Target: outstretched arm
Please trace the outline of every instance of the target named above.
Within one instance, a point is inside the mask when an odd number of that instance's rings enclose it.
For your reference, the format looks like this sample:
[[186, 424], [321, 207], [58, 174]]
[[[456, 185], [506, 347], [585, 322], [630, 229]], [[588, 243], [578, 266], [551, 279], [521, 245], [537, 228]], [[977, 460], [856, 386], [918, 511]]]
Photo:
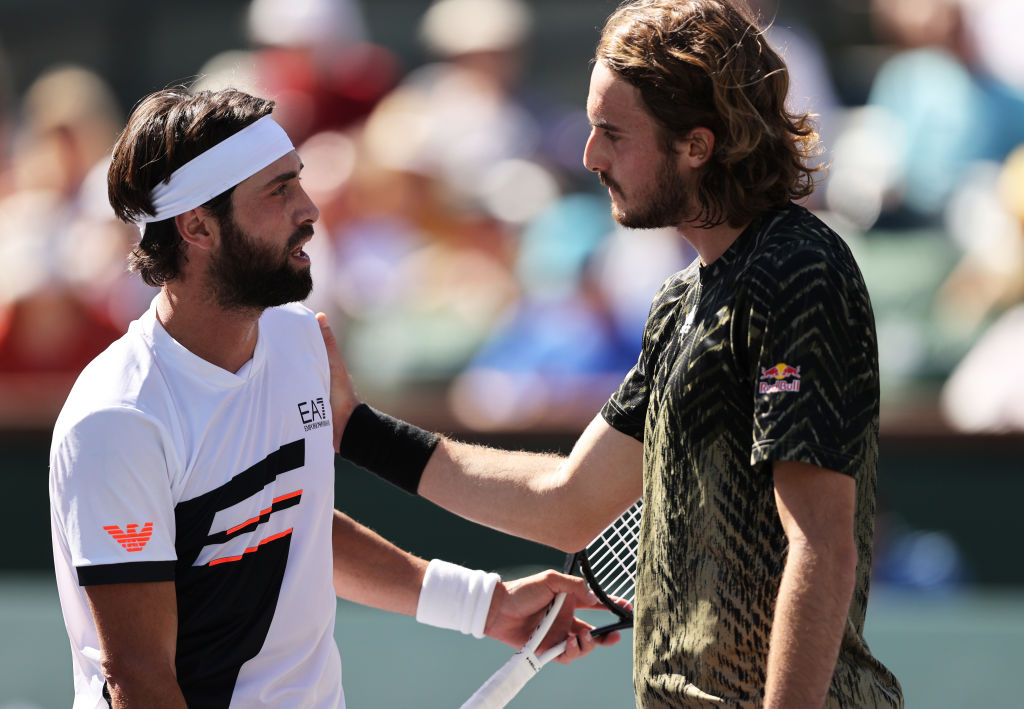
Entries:
[[501, 450], [466, 444], [443, 438], [428, 462], [420, 482], [419, 494], [447, 509], [478, 523], [569, 552], [580, 550], [624, 510], [642, 495], [642, 446], [638, 441], [614, 429], [599, 414], [590, 423], [576, 443], [568, 457]]
[[[642, 446], [639, 441], [612, 428], [598, 415], [588, 426], [568, 457], [497, 449], [467, 444], [442, 437], [421, 471], [415, 471], [419, 477], [416, 492], [448, 510], [480, 524], [570, 552], [580, 550], [609, 523], [642, 495]], [[334, 418], [336, 449], [352, 413], [359, 403], [325, 315], [318, 314], [331, 369], [331, 401]], [[387, 478], [386, 471], [372, 471]]]
[[[333, 525], [334, 586], [338, 596], [361, 604], [417, 617], [421, 591], [428, 565], [426, 561], [400, 549], [384, 538], [336, 510]], [[542, 646], [546, 648], [569, 636], [566, 652], [557, 661], [569, 662], [592, 651], [597, 644], [610, 645], [618, 640], [617, 634], [595, 640], [588, 633], [592, 626], [572, 616], [574, 608], [601, 608], [600, 603], [588, 592], [584, 580], [550, 571], [509, 582], [498, 582], [494, 588], [482, 633], [518, 648], [527, 640], [555, 595], [565, 591], [568, 595], [558, 619]]]

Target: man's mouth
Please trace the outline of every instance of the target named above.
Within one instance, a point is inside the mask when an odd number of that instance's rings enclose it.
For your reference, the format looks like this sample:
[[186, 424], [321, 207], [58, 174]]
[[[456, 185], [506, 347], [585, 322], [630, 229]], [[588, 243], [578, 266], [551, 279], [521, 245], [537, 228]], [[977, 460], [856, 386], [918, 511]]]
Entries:
[[289, 254], [292, 257], [304, 261], [309, 261], [309, 255], [303, 250], [303, 246], [313, 237], [313, 231], [312, 227], [302, 227], [291, 238], [288, 245], [292, 248]]
[[620, 193], [621, 195], [621, 190], [615, 181], [613, 180], [604, 173], [599, 173], [599, 179], [602, 185], [608, 187], [611, 191]]

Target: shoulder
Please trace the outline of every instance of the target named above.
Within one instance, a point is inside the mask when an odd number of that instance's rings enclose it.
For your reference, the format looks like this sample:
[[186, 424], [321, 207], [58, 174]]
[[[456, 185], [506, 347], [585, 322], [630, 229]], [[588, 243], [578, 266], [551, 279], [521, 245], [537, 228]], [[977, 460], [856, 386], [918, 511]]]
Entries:
[[699, 278], [699, 258], [695, 260], [685, 268], [671, 275], [662, 283], [653, 300], [651, 314], [654, 315], [656, 311], [674, 308], [679, 301], [684, 298], [687, 293]]
[[153, 414], [128, 405], [95, 405], [91, 407], [80, 406], [63, 409], [54, 428], [50, 451], [51, 478], [55, 481], [67, 481], [73, 477], [82, 481], [112, 475], [114, 470], [124, 467], [130, 461], [137, 463], [131, 469], [161, 469], [161, 465], [177, 459], [169, 430], [166, 423]]
[[645, 343], [658, 339], [661, 333], [671, 330], [673, 324], [676, 320], [687, 295], [699, 280], [699, 260], [695, 259], [689, 266], [675, 273], [664, 282], [653, 299], [644, 330]]
[[61, 418], [65, 419], [89, 411], [107, 409], [131, 409], [139, 407], [150, 392], [156, 389], [165, 389], [152, 348], [152, 341], [148, 339], [135, 321], [126, 333], [90, 362], [78, 376], [69, 394], [61, 413]]
[[309, 346], [310, 341], [322, 343], [319, 326], [314, 312], [301, 303], [292, 303], [267, 309], [260, 317], [260, 329], [265, 329], [271, 344], [280, 347], [293, 347], [297, 345], [304, 348]]
[[298, 365], [303, 357], [311, 357], [316, 366], [326, 369], [327, 363], [326, 350], [320, 330], [319, 324], [313, 311], [301, 303], [292, 303], [267, 309], [260, 318], [261, 338], [265, 337], [270, 351], [274, 357], [284, 357], [293, 364]]
[[173, 425], [177, 416], [173, 389], [155, 351], [152, 328], [144, 316], [131, 324], [127, 332], [88, 364], [78, 376], [56, 420], [53, 435], [54, 445], [68, 437], [78, 440], [100, 437], [122, 444], [133, 443], [144, 430], [162, 438]]
[[316, 318], [313, 311], [301, 303], [291, 303], [269, 308], [261, 315], [260, 322], [272, 327], [318, 328]]
[[163, 439], [166, 427], [154, 413], [130, 405], [95, 404], [91, 406], [65, 406], [54, 427], [53, 446], [69, 445], [73, 448], [90, 447], [103, 447], [114, 444], [120, 446], [139, 443], [139, 435]]
[[766, 216], [765, 222], [759, 232], [751, 266], [778, 285], [799, 282], [807, 283], [818, 280], [859, 283], [862, 279], [859, 269], [848, 245], [836, 232], [810, 211], [798, 205], [791, 204]]

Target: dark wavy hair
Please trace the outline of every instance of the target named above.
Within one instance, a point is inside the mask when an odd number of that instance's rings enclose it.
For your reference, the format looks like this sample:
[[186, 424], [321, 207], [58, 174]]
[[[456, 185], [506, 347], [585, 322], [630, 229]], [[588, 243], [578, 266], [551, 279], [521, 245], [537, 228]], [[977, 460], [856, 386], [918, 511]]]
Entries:
[[814, 173], [822, 168], [809, 162], [820, 154], [818, 139], [810, 114], [793, 115], [784, 106], [790, 80], [786, 66], [746, 11], [730, 0], [637, 0], [621, 5], [606, 22], [594, 57], [638, 90], [645, 105], [660, 127], [663, 146], [668, 150], [691, 129], [704, 126], [715, 134], [712, 156], [697, 176], [696, 195], [698, 202], [697, 225], [709, 227], [726, 222], [732, 226], [742, 225], [767, 209], [810, 195], [814, 188]]
[[[203, 152], [271, 112], [274, 102], [231, 89], [216, 91], [191, 91], [186, 88], [172, 88], [151, 94], [139, 102], [116, 142], [107, 176], [108, 198], [117, 218], [130, 223], [143, 216], [155, 214], [150, 192], [156, 185], [168, 179], [174, 171]], [[172, 218], [148, 224], [142, 237], [129, 256], [129, 268], [138, 272], [147, 284], [158, 287], [178, 276], [185, 255], [183, 241]], [[231, 216], [231, 188], [203, 204], [222, 222]]]

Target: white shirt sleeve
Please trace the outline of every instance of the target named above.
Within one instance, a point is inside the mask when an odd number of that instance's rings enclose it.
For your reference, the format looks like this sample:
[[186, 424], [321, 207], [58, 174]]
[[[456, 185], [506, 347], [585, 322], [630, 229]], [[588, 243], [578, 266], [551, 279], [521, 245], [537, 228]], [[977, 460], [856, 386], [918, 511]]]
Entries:
[[90, 413], [67, 429], [54, 443], [51, 453], [51, 496], [56, 525], [66, 541], [80, 584], [172, 580], [174, 576], [175, 544], [175, 517], [168, 458], [168, 436], [155, 420], [136, 410], [128, 408], [109, 408]]

